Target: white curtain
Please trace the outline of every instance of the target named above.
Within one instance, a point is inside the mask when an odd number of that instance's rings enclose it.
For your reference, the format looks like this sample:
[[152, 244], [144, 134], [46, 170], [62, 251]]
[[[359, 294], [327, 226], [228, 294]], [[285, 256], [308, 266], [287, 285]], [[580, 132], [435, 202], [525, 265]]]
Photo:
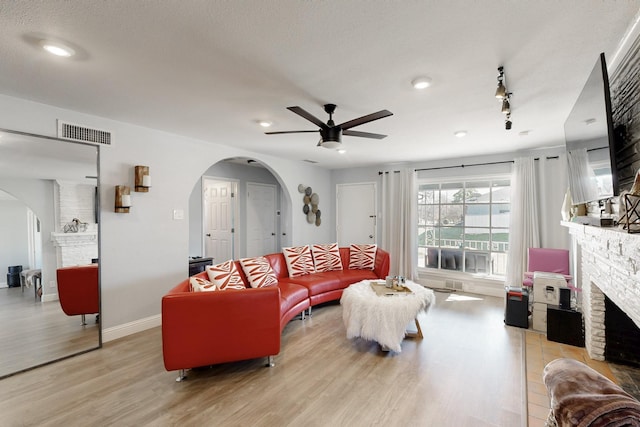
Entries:
[[381, 240], [381, 247], [390, 252], [390, 275], [400, 275], [412, 280], [417, 277], [417, 239], [416, 235], [417, 217], [417, 205], [416, 172], [410, 168], [397, 171], [385, 172], [381, 174], [381, 191], [382, 195], [381, 208], [381, 229], [382, 233]]
[[537, 200], [537, 190], [534, 157], [515, 158], [511, 182], [511, 209], [509, 235], [509, 244], [508, 261], [505, 285], [518, 287], [522, 285], [523, 275], [527, 267], [527, 251], [529, 247], [540, 247], [539, 217]]
[[589, 160], [587, 150], [583, 148], [567, 151], [568, 175], [570, 183], [571, 193], [574, 203], [579, 204], [597, 199], [598, 195], [594, 171], [589, 164]]

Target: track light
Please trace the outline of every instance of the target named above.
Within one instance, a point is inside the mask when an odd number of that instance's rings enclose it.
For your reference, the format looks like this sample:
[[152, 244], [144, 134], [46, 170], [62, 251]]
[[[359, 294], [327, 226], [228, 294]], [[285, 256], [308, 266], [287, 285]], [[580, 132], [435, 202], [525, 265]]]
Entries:
[[502, 102], [501, 109], [501, 113], [506, 115], [505, 124], [505, 129], [509, 131], [512, 127], [512, 123], [510, 119], [511, 111], [510, 99], [512, 94], [511, 92], [508, 92], [506, 85], [506, 78], [503, 66], [499, 66], [498, 71], [499, 73], [497, 78], [498, 84], [495, 95], [496, 99]]
[[507, 93], [507, 92], [504, 80], [505, 80], [504, 72], [504, 68], [502, 66], [498, 67], [499, 74], [497, 78], [498, 82], [498, 85], [495, 93], [495, 97], [499, 100], [504, 99]]
[[502, 106], [501, 111], [503, 114], [510, 114], [510, 103], [509, 101], [510, 95], [511, 94], [507, 93], [504, 98], [502, 102]]

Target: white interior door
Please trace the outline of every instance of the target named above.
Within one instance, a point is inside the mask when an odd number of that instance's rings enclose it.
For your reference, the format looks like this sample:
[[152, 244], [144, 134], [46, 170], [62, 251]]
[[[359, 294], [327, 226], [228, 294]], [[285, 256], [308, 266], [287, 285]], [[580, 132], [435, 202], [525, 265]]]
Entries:
[[336, 217], [337, 239], [340, 246], [347, 246], [351, 244], [357, 244], [376, 243], [376, 187], [375, 183], [360, 183], [358, 184], [339, 184], [336, 189], [337, 195], [336, 205], [337, 211]]
[[234, 215], [237, 210], [235, 206], [237, 182], [218, 180], [211, 178], [203, 177], [203, 203], [204, 257], [213, 257], [214, 263], [223, 262], [230, 259], [234, 259], [235, 253], [235, 240]]
[[253, 183], [247, 183], [247, 257], [257, 256], [276, 252], [276, 232], [277, 228], [276, 217], [276, 185]]

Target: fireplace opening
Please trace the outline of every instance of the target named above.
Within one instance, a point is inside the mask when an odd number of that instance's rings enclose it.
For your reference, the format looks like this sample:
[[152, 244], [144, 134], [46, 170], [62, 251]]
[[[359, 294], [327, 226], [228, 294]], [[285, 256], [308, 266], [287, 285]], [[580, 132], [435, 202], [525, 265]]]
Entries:
[[605, 359], [608, 361], [632, 366], [640, 368], [640, 329], [627, 314], [605, 295]]

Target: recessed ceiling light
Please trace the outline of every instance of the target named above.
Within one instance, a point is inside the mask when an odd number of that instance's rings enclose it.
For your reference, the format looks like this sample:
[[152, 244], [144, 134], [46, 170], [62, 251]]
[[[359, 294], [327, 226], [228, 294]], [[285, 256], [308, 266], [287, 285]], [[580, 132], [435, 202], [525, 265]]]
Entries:
[[430, 87], [432, 83], [432, 79], [426, 76], [416, 77], [411, 83], [412, 85], [415, 89], [424, 89]]
[[258, 122], [260, 126], [265, 127], [263, 128], [267, 128], [271, 126], [272, 126], [273, 123], [270, 121], [262, 120]]
[[463, 130], [459, 130], [459, 131], [454, 132], [454, 135], [459, 138], [465, 137], [467, 135], [467, 131]]
[[341, 154], [342, 154], [346, 153], [346, 149], [338, 149], [337, 152]]
[[55, 42], [47, 40], [43, 40], [41, 43], [42, 48], [48, 52], [54, 55], [62, 57], [70, 57], [75, 54], [75, 50], [59, 42]]

